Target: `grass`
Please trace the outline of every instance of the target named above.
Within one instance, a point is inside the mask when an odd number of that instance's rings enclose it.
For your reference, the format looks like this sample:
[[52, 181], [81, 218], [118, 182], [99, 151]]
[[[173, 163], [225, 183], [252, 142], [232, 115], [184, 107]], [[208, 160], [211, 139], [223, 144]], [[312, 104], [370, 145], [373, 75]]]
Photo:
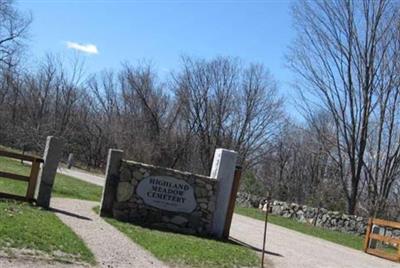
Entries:
[[[356, 235], [330, 230], [314, 226], [306, 223], [302, 223], [292, 219], [274, 215], [268, 215], [268, 222], [277, 225], [305, 234], [316, 237], [335, 243], [355, 249], [362, 250], [363, 248], [364, 237]], [[235, 212], [239, 214], [260, 220], [265, 221], [265, 214], [261, 212], [256, 208], [248, 208], [236, 207]]]
[[[65, 175], [57, 174], [53, 188], [52, 195], [58, 197], [64, 197], [96, 201], [100, 201], [102, 191], [102, 187], [76, 179]], [[26, 164], [22, 164], [18, 161], [8, 158], [0, 157], [0, 170], [2, 171], [9, 172], [22, 175], [29, 175], [31, 167]], [[18, 181], [0, 178], [0, 192], [2, 192], [20, 195], [25, 195], [27, 187], [27, 183], [25, 182]]]
[[[104, 175], [104, 170], [103, 170], [99, 168], [90, 167], [82, 163], [75, 160], [74, 161], [74, 167], [76, 167], [87, 172], [92, 173], [90, 174]], [[4, 150], [7, 151], [21, 154], [22, 152], [22, 150], [14, 148], [1, 145], [0, 146], [0, 150]], [[24, 152], [28, 155], [38, 156], [40, 154], [33, 152], [31, 152], [27, 151], [29, 152]], [[59, 166], [64, 167], [68, 166], [66, 164], [62, 159], [61, 162], [60, 161]]]
[[[155, 230], [150, 229], [127, 223], [122, 222], [109, 218], [105, 218], [106, 221], [128, 236], [133, 241], [152, 253], [158, 259], [173, 266], [206, 267], [252, 267], [258, 265], [259, 259], [257, 255], [251, 250], [239, 245], [233, 244], [229, 242], [223, 242], [210, 239], [193, 236]], [[98, 212], [98, 208], [94, 209]]]
[[[53, 213], [28, 204], [11, 201], [0, 201], [0, 248], [10, 256], [14, 255], [14, 249], [23, 250], [29, 250], [29, 254], [45, 254], [49, 257], [54, 260], [65, 262], [85, 262], [91, 264], [95, 264], [95, 260], [93, 255], [80, 238], [68, 227], [61, 222]], [[96, 201], [100, 200], [102, 188], [98, 186], [75, 179], [61, 174], [57, 174], [53, 190], [53, 196], [92, 200]], [[3, 171], [23, 175], [29, 175], [31, 167], [9, 158], [0, 157], [0, 170]], [[24, 196], [27, 188], [27, 183], [3, 178], [0, 178], [0, 192], [15, 194]]]
[[30, 250], [35, 254], [40, 254], [44, 253], [49, 256], [54, 260], [65, 262], [69, 262], [73, 261], [84, 262], [91, 264], [95, 264], [95, 260], [93, 255], [90, 251], [75, 233], [60, 221], [52, 212], [43, 210], [37, 207], [34, 207], [28, 204], [12, 201], [2, 201], [0, 204], [0, 248], [6, 252], [12, 249], [26, 249]]

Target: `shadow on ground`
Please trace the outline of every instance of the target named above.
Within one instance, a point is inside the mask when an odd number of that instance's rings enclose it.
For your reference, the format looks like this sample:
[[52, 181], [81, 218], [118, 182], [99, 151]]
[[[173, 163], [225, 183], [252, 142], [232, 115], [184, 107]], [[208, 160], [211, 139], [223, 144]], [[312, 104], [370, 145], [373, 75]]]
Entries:
[[[255, 247], [251, 245], [241, 241], [231, 237], [230, 236], [229, 241], [230, 243], [240, 245], [251, 249], [258, 252], [262, 253], [263, 250], [257, 247]], [[265, 253], [266, 254], [279, 257], [284, 257], [284, 256], [278, 253], [273, 252], [269, 251], [264, 251]]]
[[49, 210], [53, 212], [62, 214], [73, 217], [78, 218], [84, 220], [92, 221], [92, 219], [87, 217], [83, 216], [73, 213], [63, 210], [54, 208], [49, 208]]

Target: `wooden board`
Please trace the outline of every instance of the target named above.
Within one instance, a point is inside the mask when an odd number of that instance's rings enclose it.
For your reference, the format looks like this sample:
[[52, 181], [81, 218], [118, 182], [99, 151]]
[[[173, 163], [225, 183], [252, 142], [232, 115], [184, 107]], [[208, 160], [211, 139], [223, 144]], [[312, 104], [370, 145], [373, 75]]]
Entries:
[[398, 229], [400, 229], [400, 222], [396, 222], [390, 221], [379, 219], [373, 219], [372, 221], [372, 225], [373, 224], [380, 226], [390, 227]]
[[35, 160], [40, 162], [44, 162], [42, 158], [32, 156], [15, 153], [2, 150], [0, 150], [0, 156], [12, 158], [21, 160], [33, 162]]
[[29, 201], [26, 198], [26, 197], [10, 194], [6, 193], [1, 193], [0, 191], [0, 198], [12, 199], [20, 201]]
[[8, 178], [8, 179], [24, 181], [29, 181], [30, 179], [30, 177], [16, 174], [5, 172], [0, 171], [0, 177]]
[[40, 163], [44, 163], [43, 159], [37, 157], [26, 155], [0, 150], [0, 156], [5, 157], [12, 158], [20, 160], [32, 162], [31, 171], [29, 176], [26, 176], [0, 171], [0, 176], [9, 179], [16, 180], [28, 182], [27, 192], [25, 196], [21, 196], [5, 193], [0, 193], [0, 198], [5, 198], [18, 200], [23, 201], [34, 201], [34, 195], [37, 181], [40, 168]]
[[[368, 222], [367, 230], [366, 232], [364, 244], [364, 250], [365, 252], [379, 257], [398, 262], [400, 262], [400, 239], [383, 235], [371, 233], [373, 225], [384, 227], [389, 227], [397, 229], [400, 229], [400, 223], [396, 222], [379, 219], [374, 219], [370, 218]], [[391, 254], [379, 249], [369, 248], [369, 244], [371, 240], [375, 240], [394, 245], [397, 245], [397, 253]]]
[[388, 243], [392, 244], [396, 244], [396, 245], [400, 243], [400, 239], [397, 239], [392, 237], [379, 235], [380, 234], [375, 234], [371, 233], [370, 236], [370, 240], [372, 240], [372, 239]]
[[366, 252], [373, 255], [387, 259], [392, 261], [396, 261], [396, 262], [400, 261], [400, 257], [394, 254], [390, 254], [385, 252], [381, 250], [368, 248]]

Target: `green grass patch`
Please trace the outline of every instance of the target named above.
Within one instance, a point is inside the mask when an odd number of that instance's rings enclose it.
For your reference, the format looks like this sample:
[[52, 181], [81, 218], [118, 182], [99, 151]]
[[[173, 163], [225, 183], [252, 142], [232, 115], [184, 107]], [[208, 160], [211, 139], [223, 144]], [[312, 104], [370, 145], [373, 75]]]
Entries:
[[[64, 175], [58, 174], [57, 173], [53, 189], [52, 195], [58, 197], [64, 197], [96, 201], [100, 201], [102, 192], [102, 187], [86, 182]], [[18, 161], [8, 158], [0, 157], [0, 171], [4, 171], [21, 175], [29, 175], [31, 167], [27, 164], [22, 164]], [[26, 193], [28, 183], [24, 182], [0, 178], [0, 192], [2, 192], [20, 195], [25, 195]]]
[[[141, 227], [133, 224], [121, 222], [110, 218], [105, 218], [105, 220], [129, 237], [133, 241], [152, 253], [155, 257], [164, 262], [175, 266], [204, 267], [252, 267], [258, 265], [259, 259], [256, 253], [245, 247], [227, 242], [223, 242], [215, 240], [193, 236], [155, 230]], [[98, 207], [94, 209], [98, 212]]]
[[51, 212], [23, 203], [12, 201], [0, 201], [0, 247], [2, 250], [19, 249], [27, 249], [48, 254], [53, 259], [59, 261], [68, 262], [75, 261], [95, 264], [95, 259], [93, 255], [83, 242], [70, 228], [65, 225]]
[[[268, 215], [268, 222], [277, 225], [305, 234], [320, 238], [328, 241], [359, 250], [363, 249], [364, 238], [365, 237], [326, 229], [314, 226], [306, 223], [302, 223], [292, 219], [274, 215]], [[256, 219], [264, 221], [265, 219], [265, 213], [262, 213], [259, 209], [255, 208], [248, 208], [236, 207], [235, 210], [236, 213]]]

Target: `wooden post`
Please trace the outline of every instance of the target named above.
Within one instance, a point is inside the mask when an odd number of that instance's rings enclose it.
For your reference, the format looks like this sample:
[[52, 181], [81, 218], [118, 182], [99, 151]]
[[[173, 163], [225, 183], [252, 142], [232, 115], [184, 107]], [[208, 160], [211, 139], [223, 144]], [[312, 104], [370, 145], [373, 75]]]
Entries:
[[225, 222], [225, 225], [223, 235], [224, 238], [228, 238], [232, 221], [235, 205], [237, 194], [239, 188], [241, 176], [242, 168], [239, 166], [237, 166], [235, 171], [233, 184], [232, 187], [229, 204], [228, 209], [227, 218]]
[[39, 172], [40, 168], [40, 162], [36, 159], [35, 158], [32, 162], [32, 164], [28, 186], [27, 190], [26, 197], [28, 201], [32, 201], [34, 198], [35, 190], [37, 182]]
[[369, 218], [369, 219], [366, 232], [364, 243], [364, 252], [367, 252], [367, 250], [369, 246], [370, 234], [372, 226], [372, 218]]
[[398, 260], [396, 261], [400, 262], [400, 243], [398, 243], [397, 246], [397, 254]]
[[264, 268], [264, 263], [265, 249], [266, 239], [267, 225], [268, 221], [269, 207], [269, 199], [267, 199], [267, 206], [265, 218], [264, 230], [263, 241], [262, 260], [261, 258], [261, 268]]

